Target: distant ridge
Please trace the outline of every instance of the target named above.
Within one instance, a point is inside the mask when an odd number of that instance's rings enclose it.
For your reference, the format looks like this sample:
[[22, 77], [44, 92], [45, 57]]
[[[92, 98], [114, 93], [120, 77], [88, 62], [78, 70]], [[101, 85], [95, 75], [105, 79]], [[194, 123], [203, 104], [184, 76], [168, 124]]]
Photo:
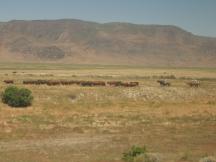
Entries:
[[88, 64], [108, 64], [131, 65], [156, 66], [205, 67], [216, 67], [216, 38], [197, 36], [178, 27], [167, 25], [146, 25], [116, 22], [100, 24], [100, 23], [71, 19], [61, 19], [59, 20], [34, 20], [30, 21], [22, 20], [14, 20], [7, 22], [0, 22], [0, 62], [46, 62], [65, 63]]

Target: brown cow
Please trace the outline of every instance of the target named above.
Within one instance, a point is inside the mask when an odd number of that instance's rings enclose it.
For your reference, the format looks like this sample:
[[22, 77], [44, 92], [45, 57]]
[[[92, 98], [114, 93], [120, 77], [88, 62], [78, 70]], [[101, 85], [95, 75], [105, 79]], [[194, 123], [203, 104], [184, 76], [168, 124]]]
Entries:
[[139, 85], [139, 82], [128, 82], [114, 81], [110, 81], [106, 83], [109, 84], [107, 85], [118, 87], [116, 86], [130, 87], [135, 87]]
[[35, 80], [34, 79], [33, 84], [38, 85], [42, 85], [47, 84], [48, 81], [46, 80]]
[[12, 80], [4, 80], [4, 83], [7, 84], [14, 84], [14, 81]]
[[121, 86], [126, 87], [135, 87], [139, 85], [139, 82], [123, 82], [122, 81]]
[[139, 86], [139, 82], [130, 82], [130, 85], [134, 87]]
[[52, 86], [61, 85], [61, 81], [57, 81], [51, 80], [47, 82], [48, 87], [49, 86]]
[[111, 86], [115, 86], [115, 87], [123, 85], [122, 84], [122, 82], [120, 81], [108, 81], [107, 84]]
[[81, 81], [80, 84], [82, 86], [104, 86], [107, 84], [103, 81]]
[[106, 86], [106, 83], [103, 81], [94, 81], [93, 84], [95, 86]]
[[46, 80], [25, 80], [24, 79], [23, 84], [27, 84], [38, 85], [47, 84], [48, 81]]
[[33, 81], [31, 80], [25, 80], [24, 79], [23, 84], [33, 84]]

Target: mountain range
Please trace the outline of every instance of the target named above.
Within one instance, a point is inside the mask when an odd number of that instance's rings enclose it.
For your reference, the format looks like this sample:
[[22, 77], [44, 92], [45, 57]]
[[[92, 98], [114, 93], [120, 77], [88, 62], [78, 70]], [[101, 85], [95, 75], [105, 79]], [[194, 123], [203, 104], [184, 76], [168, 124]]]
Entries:
[[216, 67], [216, 38], [211, 37], [197, 36], [178, 27], [169, 25], [147, 25], [113, 22], [115, 23], [100, 23], [71, 19], [63, 19], [61, 20], [35, 20], [29, 21], [19, 20], [15, 20], [7, 22], [0, 22], [0, 62], [38, 62], [86, 64], [126, 65], [159, 66], [197, 67]]

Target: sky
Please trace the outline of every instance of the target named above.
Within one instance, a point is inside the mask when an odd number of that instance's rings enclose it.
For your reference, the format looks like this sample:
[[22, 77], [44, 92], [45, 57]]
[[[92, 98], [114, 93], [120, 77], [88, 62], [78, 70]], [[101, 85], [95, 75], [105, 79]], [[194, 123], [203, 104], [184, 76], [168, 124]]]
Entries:
[[216, 0], [0, 0], [0, 21], [21, 20], [55, 19], [66, 19], [64, 18], [78, 19], [103, 23], [108, 22], [127, 22], [139, 24], [150, 24], [171, 25], [175, 25], [195, 34], [200, 35], [207, 36], [216, 37]]

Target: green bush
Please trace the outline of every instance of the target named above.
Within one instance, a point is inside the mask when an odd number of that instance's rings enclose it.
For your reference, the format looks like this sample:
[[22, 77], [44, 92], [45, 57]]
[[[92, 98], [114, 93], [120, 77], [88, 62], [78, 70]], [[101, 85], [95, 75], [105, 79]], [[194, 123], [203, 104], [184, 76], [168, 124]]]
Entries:
[[143, 154], [144, 155], [146, 155], [146, 151], [147, 152], [145, 147], [132, 146], [132, 147], [128, 152], [124, 153], [123, 154], [123, 158], [122, 159], [127, 162], [133, 162], [135, 157], [136, 157]]
[[32, 92], [30, 90], [23, 88], [18, 88], [14, 86], [9, 86], [11, 87], [6, 88], [2, 95], [2, 100], [4, 103], [10, 105], [8, 106], [17, 107], [26, 107], [31, 105], [33, 100]]

